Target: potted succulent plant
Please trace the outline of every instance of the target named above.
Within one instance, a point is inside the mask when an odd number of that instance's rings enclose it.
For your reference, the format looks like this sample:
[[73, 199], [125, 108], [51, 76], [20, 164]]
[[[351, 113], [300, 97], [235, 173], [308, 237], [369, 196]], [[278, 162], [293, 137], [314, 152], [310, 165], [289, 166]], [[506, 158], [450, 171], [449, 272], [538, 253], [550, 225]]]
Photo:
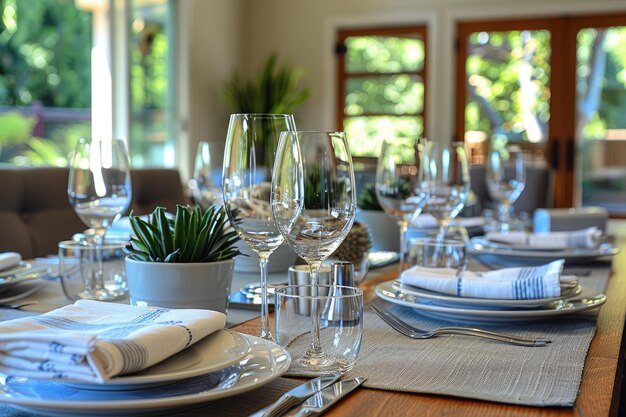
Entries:
[[126, 250], [126, 268], [131, 304], [178, 308], [203, 308], [226, 312], [233, 269], [233, 258], [241, 253], [234, 247], [239, 238], [230, 224], [223, 208], [212, 207], [204, 211], [199, 207], [178, 205], [173, 219], [168, 219], [164, 208], [158, 206], [147, 220], [131, 215], [130, 222], [134, 233]]

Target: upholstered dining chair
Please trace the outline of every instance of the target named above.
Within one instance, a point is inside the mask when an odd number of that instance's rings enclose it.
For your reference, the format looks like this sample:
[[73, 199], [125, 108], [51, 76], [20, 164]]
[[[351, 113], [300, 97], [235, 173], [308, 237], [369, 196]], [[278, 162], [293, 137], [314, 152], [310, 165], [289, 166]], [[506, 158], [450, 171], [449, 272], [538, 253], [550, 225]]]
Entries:
[[[18, 167], [5, 165], [0, 167], [0, 252], [11, 251], [19, 252], [23, 258], [31, 258], [56, 253], [58, 241], [70, 239], [73, 234], [87, 229], [75, 213], [68, 200], [67, 189], [69, 172], [68, 168], [48, 167]], [[174, 211], [176, 204], [187, 203], [179, 172], [175, 169], [152, 168], [131, 170], [132, 194], [131, 210], [138, 215], [149, 213], [158, 205]]]

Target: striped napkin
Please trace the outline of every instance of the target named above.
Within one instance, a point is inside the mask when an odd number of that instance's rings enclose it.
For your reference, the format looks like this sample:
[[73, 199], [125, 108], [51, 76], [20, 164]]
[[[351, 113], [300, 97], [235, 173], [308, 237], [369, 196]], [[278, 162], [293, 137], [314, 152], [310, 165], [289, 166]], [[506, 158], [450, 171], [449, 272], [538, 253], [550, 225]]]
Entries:
[[543, 266], [533, 267], [508, 268], [486, 272], [480, 272], [464, 271], [460, 274], [456, 269], [442, 268], [428, 268], [417, 266], [404, 271], [400, 278], [402, 284], [437, 292], [461, 297], [495, 299], [539, 299], [557, 297], [561, 295], [562, 285], [569, 288], [577, 284], [575, 277], [569, 276], [561, 276], [564, 260], [557, 260]]
[[216, 311], [193, 309], [157, 309], [85, 300], [81, 300], [73, 304], [42, 315], [0, 322], [0, 372], [9, 375], [43, 379], [67, 379], [101, 383], [115, 376], [132, 373], [151, 366], [173, 355], [223, 327], [225, 323], [225, 315]]
[[486, 238], [491, 242], [508, 244], [514, 247], [533, 249], [555, 249], [578, 248], [596, 248], [600, 243], [602, 236], [602, 231], [596, 227], [589, 228], [576, 231], [562, 232], [530, 233], [521, 231], [504, 233], [494, 232], [490, 232], [486, 234]]

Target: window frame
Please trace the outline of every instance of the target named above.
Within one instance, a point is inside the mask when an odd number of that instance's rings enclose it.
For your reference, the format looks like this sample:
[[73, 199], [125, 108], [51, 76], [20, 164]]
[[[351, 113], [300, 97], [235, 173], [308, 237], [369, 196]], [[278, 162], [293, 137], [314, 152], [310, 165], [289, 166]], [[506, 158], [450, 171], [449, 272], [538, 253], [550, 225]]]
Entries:
[[[428, 26], [424, 24], [407, 26], [394, 26], [359, 28], [338, 29], [336, 33], [336, 44], [335, 48], [336, 58], [336, 75], [337, 89], [335, 105], [335, 112], [336, 118], [335, 123], [337, 130], [344, 131], [344, 120], [348, 117], [345, 113], [346, 86], [348, 78], [354, 77], [400, 75], [405, 74], [418, 77], [422, 82], [424, 86], [422, 112], [414, 114], [406, 114], [405, 116], [422, 117], [423, 132], [426, 132], [427, 119], [428, 75]], [[419, 71], [381, 72], [358, 72], [350, 73], [346, 71], [346, 51], [345, 40], [350, 37], [363, 36], [401, 36], [406, 34], [419, 35], [424, 44], [424, 59], [422, 67]], [[352, 156], [354, 162], [363, 164], [367, 167], [375, 167], [378, 157], [358, 156]], [[360, 116], [399, 116], [398, 114], [386, 113], [364, 113]]]

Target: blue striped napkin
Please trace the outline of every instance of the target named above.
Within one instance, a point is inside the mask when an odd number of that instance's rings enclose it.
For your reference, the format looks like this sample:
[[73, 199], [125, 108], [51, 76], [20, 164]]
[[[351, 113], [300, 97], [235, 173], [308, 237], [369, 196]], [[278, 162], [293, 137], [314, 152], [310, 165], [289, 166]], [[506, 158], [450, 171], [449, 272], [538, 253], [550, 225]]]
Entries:
[[80, 300], [73, 304], [42, 315], [0, 322], [0, 372], [9, 375], [43, 379], [67, 379], [94, 382], [103, 382], [115, 376], [137, 372], [155, 364], [173, 355], [223, 327], [225, 323], [225, 314], [209, 310], [149, 308], [84, 300]]
[[496, 299], [540, 299], [557, 297], [561, 295], [562, 283], [566, 282], [568, 288], [575, 284], [575, 277], [567, 276], [561, 276], [564, 260], [556, 260], [545, 265], [536, 267], [530, 267], [508, 268], [486, 272], [480, 272], [464, 271], [460, 274], [456, 269], [442, 268], [428, 268], [416, 266], [404, 271], [400, 278], [402, 284], [437, 292], [462, 297]]

